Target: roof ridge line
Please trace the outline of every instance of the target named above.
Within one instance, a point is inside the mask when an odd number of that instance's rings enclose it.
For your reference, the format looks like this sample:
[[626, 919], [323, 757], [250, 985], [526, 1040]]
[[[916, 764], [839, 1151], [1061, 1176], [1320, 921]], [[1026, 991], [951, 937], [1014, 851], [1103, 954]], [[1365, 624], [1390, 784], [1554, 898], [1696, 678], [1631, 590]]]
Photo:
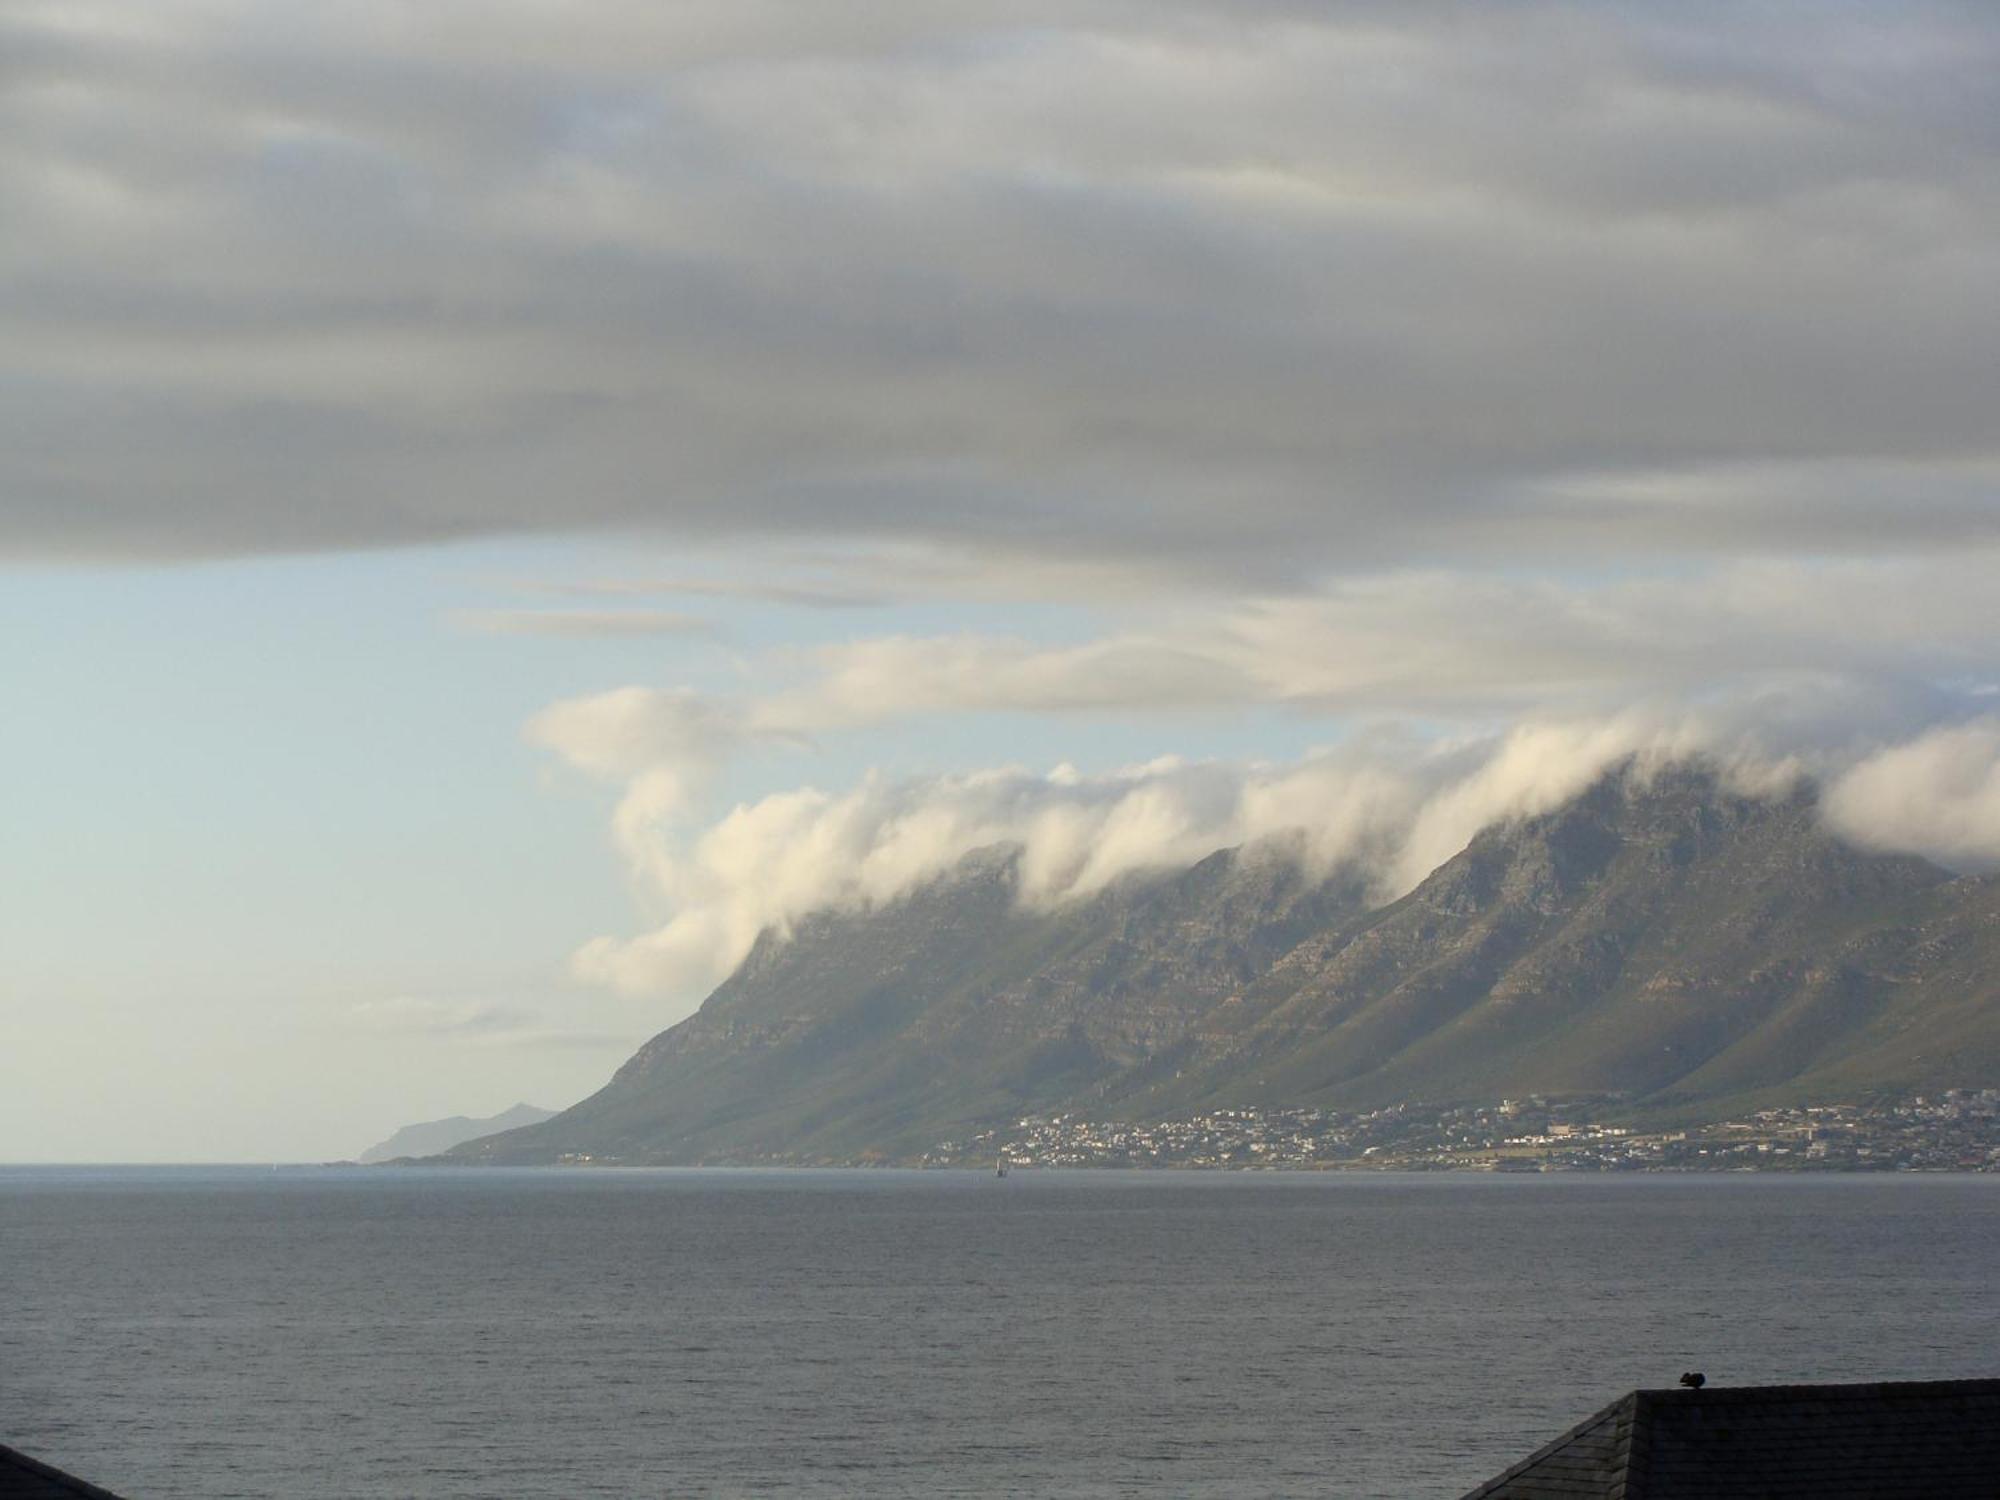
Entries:
[[1478, 1500], [1491, 1494], [1500, 1486], [1609, 1420], [1615, 1420], [1622, 1409], [1630, 1405], [1632, 1409], [1627, 1422], [1626, 1438], [1629, 1443], [1631, 1425], [1636, 1421], [1637, 1409], [1636, 1399], [1640, 1393], [1636, 1390], [1628, 1392], [1577, 1423], [1502, 1473], [1491, 1478], [1463, 1496], [1459, 1500]]
[[10, 1467], [18, 1468], [69, 1490], [86, 1500], [122, 1500], [114, 1493], [0, 1442], [0, 1470]]
[[1874, 1399], [1886, 1394], [1909, 1395], [2000, 1391], [2000, 1378], [1986, 1377], [1970, 1379], [1815, 1383], [1732, 1386], [1707, 1385], [1699, 1389], [1677, 1388], [1637, 1388], [1629, 1394], [1648, 1405], [1664, 1401], [1680, 1404], [1796, 1399], [1809, 1393], [1815, 1399]]

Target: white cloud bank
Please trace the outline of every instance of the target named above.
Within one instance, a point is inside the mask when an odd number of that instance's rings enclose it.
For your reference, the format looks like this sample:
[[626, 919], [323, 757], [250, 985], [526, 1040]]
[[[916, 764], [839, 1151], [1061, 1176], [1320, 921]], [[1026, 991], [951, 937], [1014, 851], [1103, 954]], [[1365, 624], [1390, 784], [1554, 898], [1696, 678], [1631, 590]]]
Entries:
[[[731, 698], [637, 687], [551, 705], [528, 732], [578, 768], [623, 787], [613, 829], [653, 927], [638, 938], [596, 940], [577, 959], [591, 981], [690, 1002], [738, 961], [760, 932], [820, 907], [858, 907], [895, 898], [983, 845], [1021, 844], [1026, 901], [1060, 901], [1094, 893], [1129, 872], [1188, 865], [1219, 848], [1283, 836], [1318, 869], [1355, 861], [1386, 899], [1409, 889], [1489, 823], [1551, 808], [1615, 763], [1709, 757], [1752, 791], [1785, 786], [1802, 771], [1822, 781], [1830, 826], [1867, 847], [1913, 850], [1966, 869], [2000, 859], [2000, 797], [1991, 706], [2000, 615], [1988, 556], [1933, 563], [1742, 563], [1678, 577], [1572, 580], [1426, 572], [1353, 579], [1317, 592], [1158, 613], [1100, 638], [1054, 644], [992, 635], [883, 636], [776, 653], [750, 665], [765, 690]], [[844, 792], [789, 789], [703, 822], [717, 771], [745, 756], [970, 716], [1028, 714], [1069, 723], [1227, 713], [1255, 706], [1339, 722], [1340, 748], [1290, 764], [1156, 763], [1102, 776], [1005, 768], [905, 779], [871, 776]]]
[[1830, 825], [1844, 836], [1871, 848], [1921, 852], [1951, 867], [1981, 870], [2000, 865], [2000, 720], [1990, 719], [1937, 729], [1864, 759], [1830, 785], [1823, 809]]
[[1549, 811], [1628, 758], [1644, 769], [1704, 755], [1746, 794], [1775, 795], [1808, 771], [1827, 780], [1826, 813], [1836, 832], [1871, 847], [1921, 852], [1963, 868], [2000, 861], [2000, 722], [1983, 721], [1873, 750], [1781, 749], [1737, 712], [1632, 711], [1599, 720], [1528, 724], [1491, 739], [1433, 745], [1385, 732], [1286, 765], [1159, 762], [1101, 776], [1005, 769], [897, 780], [871, 775], [843, 794], [805, 788], [762, 797], [697, 830], [659, 814], [643, 774], [632, 779], [619, 819], [628, 859], [663, 915], [658, 926], [632, 939], [598, 938], [575, 957], [578, 976], [632, 994], [667, 998], [684, 1013], [746, 954], [758, 934], [823, 908], [856, 909], [895, 899], [990, 844], [1021, 845], [1022, 901], [1046, 905], [1092, 895], [1127, 874], [1184, 867], [1220, 848], [1268, 840], [1321, 872], [1349, 862], [1365, 869], [1380, 900], [1403, 894], [1490, 824]]

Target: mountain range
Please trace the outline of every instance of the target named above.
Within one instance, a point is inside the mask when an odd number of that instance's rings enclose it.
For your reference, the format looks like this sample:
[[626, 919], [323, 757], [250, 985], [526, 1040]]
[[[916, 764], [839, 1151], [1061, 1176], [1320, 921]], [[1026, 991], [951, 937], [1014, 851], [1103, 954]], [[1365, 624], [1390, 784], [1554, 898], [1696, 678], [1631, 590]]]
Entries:
[[1127, 881], [1088, 899], [1042, 908], [1018, 900], [1018, 849], [990, 847], [899, 901], [860, 911], [822, 912], [763, 938], [695, 1014], [647, 1042], [598, 1093], [547, 1121], [466, 1143], [452, 1154], [466, 1161], [797, 1162], [909, 1159], [945, 1140], [1026, 1113], [1077, 1112], [1095, 1119], [1157, 1120], [1227, 1106], [1374, 1108], [1399, 1102], [1481, 1101], [1525, 1094], [1605, 1096], [1634, 1120], [1717, 1118], [1727, 1111], [2000, 1083], [2000, 878], [1953, 874], [1920, 858], [1858, 850], [1825, 830], [1809, 783], [1778, 799], [1741, 795], [1705, 765], [1644, 772], [1625, 766], [1549, 814], [1490, 827], [1401, 899], [1377, 906], [1359, 868], [1313, 876], [1281, 846], [1220, 851], [1189, 869]]
[[557, 1113], [521, 1102], [493, 1116], [477, 1118], [460, 1115], [403, 1126], [386, 1139], [363, 1152], [356, 1160], [362, 1164], [372, 1164], [406, 1158], [436, 1155], [479, 1137], [538, 1123], [551, 1118]]

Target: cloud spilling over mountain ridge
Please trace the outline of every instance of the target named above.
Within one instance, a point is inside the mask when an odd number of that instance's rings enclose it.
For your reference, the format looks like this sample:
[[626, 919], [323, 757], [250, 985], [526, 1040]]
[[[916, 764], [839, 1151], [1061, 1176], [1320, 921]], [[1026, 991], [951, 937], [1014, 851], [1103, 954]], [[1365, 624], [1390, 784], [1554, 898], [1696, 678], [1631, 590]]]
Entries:
[[[1613, 767], [1628, 762], [1638, 776], [1695, 759], [1716, 767], [1731, 790], [1753, 796], [1783, 795], [1808, 774], [1825, 782], [1823, 813], [1831, 832], [1868, 848], [1923, 853], [1965, 870], [2000, 863], [2000, 726], [1990, 719], [1933, 728], [1886, 742], [1833, 731], [1829, 719], [1759, 720], [1754, 704], [1628, 710], [1601, 718], [1523, 723], [1501, 734], [1438, 739], [1387, 730], [1361, 733], [1335, 748], [1284, 764], [1160, 761], [1099, 775], [1006, 768], [902, 779], [872, 773], [842, 793], [807, 787], [765, 796], [701, 824], [679, 769], [647, 765], [628, 738], [607, 762], [601, 743], [568, 740], [547, 721], [540, 731], [581, 765], [627, 773], [615, 828], [657, 925], [634, 938], [597, 938], [577, 954], [574, 967], [584, 979], [690, 1006], [770, 929], [782, 934], [809, 912], [864, 909], [900, 898], [987, 845], [1019, 846], [1019, 900], [1044, 907], [1088, 897], [1129, 875], [1186, 868], [1218, 849], [1266, 843], [1316, 873], [1354, 865], [1380, 903], [1401, 896], [1491, 825], [1536, 816], [1564, 803]], [[687, 751], [687, 721], [676, 715], [661, 745]], [[612, 704], [613, 727], [628, 729], [642, 702]], [[590, 713], [572, 708], [560, 727], [575, 734]]]
[[1630, 762], [1540, 814], [1489, 827], [1400, 899], [1371, 909], [1347, 879], [1310, 880], [1289, 862], [1221, 852], [1188, 869], [1040, 908], [1017, 900], [1018, 852], [971, 858], [894, 902], [803, 918], [790, 938], [767, 936], [694, 1014], [646, 1042], [599, 1092], [547, 1124], [477, 1143], [461, 1154], [480, 1161], [740, 1162], [911, 1161], [980, 1129], [1038, 1114], [1116, 1121], [1184, 1119], [1218, 1108], [1337, 1108], [1587, 1094], [1657, 1120], [1738, 1118], [1743, 1110], [1991, 1085], [2000, 1062], [2000, 880], [1955, 876], [1920, 858], [1870, 852], [1829, 834], [1804, 784], [1787, 795], [1744, 795], [1706, 764]]

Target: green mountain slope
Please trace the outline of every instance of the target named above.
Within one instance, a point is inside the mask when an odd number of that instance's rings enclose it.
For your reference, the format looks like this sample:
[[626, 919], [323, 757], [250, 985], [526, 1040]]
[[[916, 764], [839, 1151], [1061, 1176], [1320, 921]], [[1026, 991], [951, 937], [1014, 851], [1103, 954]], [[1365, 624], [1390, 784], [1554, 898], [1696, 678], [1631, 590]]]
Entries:
[[[1935, 1085], [1995, 1077], [2000, 1059], [2000, 890], [1991, 881], [1957, 880], [1922, 860], [1860, 853], [1824, 833], [1808, 795], [1774, 803], [1729, 796], [1702, 772], [1679, 770], [1644, 784], [1613, 777], [1551, 816], [1486, 832], [1416, 890], [1357, 930], [1331, 934], [1288, 955], [1207, 1024], [1175, 1090], [1155, 1090], [1131, 1103], [1145, 1113], [1208, 1097], [1349, 1105], [1522, 1093], [1614, 1092], [1656, 1105]], [[1951, 1045], [1917, 1034], [1946, 1025]]]
[[1808, 793], [1773, 802], [1734, 796], [1698, 767], [1642, 779], [1621, 772], [1549, 816], [1489, 830], [1398, 903], [1369, 911], [1355, 873], [1314, 881], [1277, 854], [1225, 851], [1174, 877], [1129, 883], [1089, 901], [1038, 912], [1016, 902], [1013, 851], [989, 850], [910, 898], [871, 912], [817, 915], [784, 940], [769, 934], [696, 1015], [652, 1040], [596, 1095], [550, 1121], [460, 1147], [464, 1159], [684, 1161], [902, 1158], [1006, 1116], [1073, 1109], [1098, 1117], [1155, 1119], [1226, 1104], [1364, 1106], [1533, 1093], [1616, 1093], [1648, 1115], [2000, 1081], [2000, 881], [1954, 877], [1921, 860], [1859, 852], [1824, 832]]

